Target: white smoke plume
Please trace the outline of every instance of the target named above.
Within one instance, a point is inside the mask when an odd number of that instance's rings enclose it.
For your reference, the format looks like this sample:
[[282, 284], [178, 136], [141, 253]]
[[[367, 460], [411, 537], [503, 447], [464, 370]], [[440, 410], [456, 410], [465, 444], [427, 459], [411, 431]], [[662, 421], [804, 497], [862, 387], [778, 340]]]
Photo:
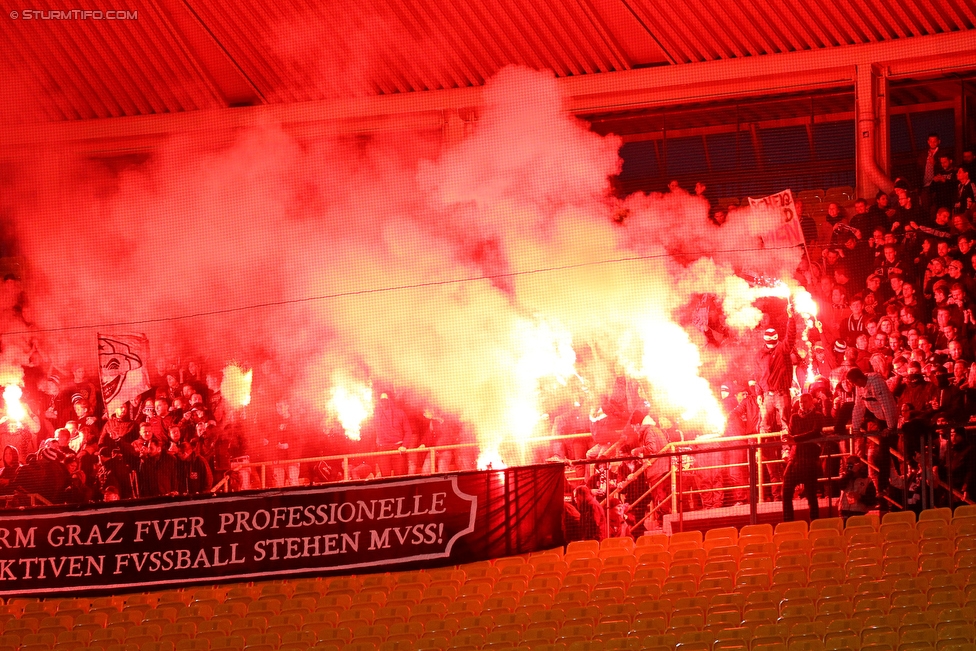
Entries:
[[[709, 347], [686, 313], [702, 293], [714, 294], [735, 334], [756, 326], [761, 315], [751, 304], [760, 293], [732, 273], [741, 269], [785, 277], [796, 267], [797, 251], [757, 251], [758, 236], [773, 229], [775, 214], [742, 210], [720, 228], [709, 222], [705, 203], [686, 195], [637, 194], [622, 201], [611, 198], [609, 178], [619, 171], [619, 138], [598, 136], [564, 111], [563, 98], [552, 74], [508, 67], [485, 85], [483, 112], [469, 137], [449, 148], [429, 133], [300, 141], [274, 125], [245, 132], [231, 146], [209, 147], [175, 138], [148, 161], [116, 174], [57, 152], [42, 152], [16, 176], [15, 218], [20, 249], [31, 265], [30, 314], [42, 346], [65, 364], [94, 360], [94, 328], [122, 322], [147, 332], [158, 356], [198, 356], [218, 370], [233, 358], [254, 369], [255, 403], [263, 392], [327, 414], [335, 376], [395, 385], [472, 424], [485, 450], [496, 450], [505, 437], [521, 438], [546, 429], [539, 408], [540, 382], [563, 381], [579, 369], [591, 377], [593, 393], [604, 391], [617, 370], [647, 379], [657, 409], [714, 428], [721, 426], [712, 386], [742, 349]], [[575, 348], [594, 352], [587, 360], [577, 360]]]

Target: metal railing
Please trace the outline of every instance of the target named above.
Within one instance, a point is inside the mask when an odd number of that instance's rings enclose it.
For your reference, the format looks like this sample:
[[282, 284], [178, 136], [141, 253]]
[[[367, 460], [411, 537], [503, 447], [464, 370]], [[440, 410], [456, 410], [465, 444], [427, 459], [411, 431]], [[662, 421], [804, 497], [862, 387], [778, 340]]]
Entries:
[[[212, 487], [211, 492], [228, 492], [233, 481], [245, 473], [255, 484], [254, 488], [270, 488], [268, 478], [274, 476], [274, 469], [304, 464], [315, 464], [323, 462], [341, 462], [342, 478], [334, 481], [349, 481], [355, 479], [351, 474], [353, 463], [368, 459], [393, 458], [409, 459], [413, 454], [415, 459], [426, 457], [426, 462], [418, 465], [430, 468], [429, 472], [416, 474], [436, 474], [438, 454], [457, 451], [466, 451], [477, 457], [480, 447], [475, 442], [440, 446], [424, 446], [415, 448], [370, 452], [352, 452], [340, 454], [294, 459], [236, 463], [231, 470]], [[567, 441], [590, 438], [589, 432], [575, 435], [535, 437], [527, 439], [521, 443], [506, 445], [520, 457], [521, 465], [530, 465], [532, 460], [529, 456], [536, 452], [536, 448], [557, 441]], [[475, 470], [474, 466], [463, 470]], [[616, 446], [610, 449], [616, 451]]]
[[[786, 461], [783, 457], [783, 431], [734, 437], [723, 437], [670, 442], [658, 454], [638, 456], [620, 454], [625, 439], [619, 439], [596, 456], [574, 460], [558, 459], [566, 466], [569, 483], [589, 483], [597, 468], [629, 463], [633, 470], [611, 486], [608, 473], [602, 493], [602, 506], [607, 507], [612, 497], [620, 497], [643, 476], [648, 486], [630, 502], [631, 508], [643, 513], [633, 527], [645, 526], [648, 518], [657, 517], [666, 509], [676, 518], [679, 530], [684, 527], [685, 500], [714, 493], [744, 496], [744, 500], [721, 499], [723, 503], [737, 501], [749, 508], [750, 522], [755, 522], [764, 503], [781, 500], [781, 470]], [[297, 459], [239, 463], [213, 486], [212, 492], [228, 492], [234, 482], [250, 488], [264, 489], [281, 486], [276, 482], [269, 482], [277, 469], [304, 464], [340, 462], [341, 477], [327, 483], [343, 482], [362, 478], [351, 476], [356, 463], [388, 457], [414, 460], [414, 465], [428, 470], [416, 474], [435, 474], [438, 470], [438, 454], [465, 451], [473, 461], [479, 449], [475, 443], [370, 452], [355, 452]], [[546, 460], [548, 447], [555, 442], [568, 443], [575, 440], [591, 440], [590, 432], [569, 435], [534, 437], [518, 444], [509, 444], [507, 458], [518, 458], [522, 465]], [[855, 441], [848, 430], [836, 436], [832, 427], [826, 427], [820, 443], [836, 442], [840, 451], [821, 455], [821, 459], [840, 459], [855, 451]], [[837, 473], [820, 477], [819, 482], [824, 485], [830, 514], [834, 512], [834, 488], [842, 477], [843, 466], [838, 460]], [[701, 488], [696, 478], [705, 473], [724, 473], [726, 480], [737, 476], [742, 482], [729, 481]], [[923, 486], [923, 507], [934, 506], [936, 488], [948, 489], [945, 483], [931, 482]], [[688, 463], [693, 459], [708, 455], [736, 455], [740, 459], [731, 463]], [[906, 501], [899, 502], [886, 495], [878, 495], [891, 508], [908, 508]], [[648, 476], [653, 465], [665, 458], [667, 471]], [[952, 490], [950, 499], [959, 504], [972, 502], [956, 490]], [[890, 448], [890, 455], [904, 467], [904, 458], [896, 448]], [[876, 475], [878, 470], [867, 457], [862, 459]], [[879, 438], [866, 436], [865, 451], [869, 440], [879, 445]], [[934, 444], [929, 439], [923, 449]], [[460, 466], [459, 470], [475, 470]]]
[[[738, 492], [746, 492], [751, 523], [756, 523], [761, 504], [783, 499], [772, 494], [781, 487], [780, 474], [773, 469], [787, 463], [781, 454], [763, 456], [763, 450], [783, 451], [783, 431], [734, 437], [700, 439], [668, 443], [658, 454], [641, 456], [577, 461], [576, 464], [636, 463], [634, 469], [621, 481], [611, 487], [607, 479], [601, 504], [605, 508], [613, 497], [620, 498], [630, 486], [643, 477], [647, 480], [647, 488], [630, 503], [631, 509], [648, 503], [644, 515], [632, 525], [636, 530], [666, 507], [677, 516], [679, 529], [683, 528], [684, 500], [695, 495]], [[945, 483], [937, 478], [927, 482], [928, 475], [923, 471], [920, 490], [922, 499], [920, 508], [934, 507], [937, 488], [945, 491], [951, 505], [975, 503], [958, 490], [951, 488], [952, 478], [950, 473]], [[684, 478], [699, 473], [727, 471], [740, 468], [740, 474], [749, 478], [745, 484], [728, 483], [704, 488], [687, 487]], [[821, 454], [820, 460], [841, 459], [855, 452], [855, 439], [847, 428], [843, 434], [834, 434], [834, 427], [824, 427], [824, 436], [812, 442], [845, 444], [847, 453], [838, 445], [838, 452]], [[712, 465], [688, 463], [689, 459], [710, 455], [745, 452], [745, 462]], [[818, 482], [824, 485], [830, 511], [834, 509], [834, 488], [842, 478], [843, 466], [837, 463], [838, 473], [819, 476]], [[902, 491], [903, 500], [899, 502], [887, 495], [879, 495], [877, 499], [886, 503], [886, 508], [907, 509], [907, 485]], [[922, 447], [924, 468], [931, 466], [934, 433], [930, 430]], [[668, 459], [669, 469], [665, 472], [647, 478], [649, 469], [661, 459]], [[667, 489], [667, 498], [650, 503], [654, 495], [663, 484]], [[904, 456], [893, 446], [888, 453], [904, 468]], [[867, 458], [861, 457], [871, 472], [877, 475], [879, 469]], [[879, 437], [863, 435], [866, 449], [868, 441], [880, 446]]]

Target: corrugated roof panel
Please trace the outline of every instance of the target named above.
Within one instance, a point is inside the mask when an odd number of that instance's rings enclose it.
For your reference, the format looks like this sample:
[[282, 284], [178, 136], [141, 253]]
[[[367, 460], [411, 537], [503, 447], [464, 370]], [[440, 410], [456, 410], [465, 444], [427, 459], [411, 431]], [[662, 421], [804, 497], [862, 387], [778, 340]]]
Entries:
[[[126, 3], [125, 11], [138, 12], [127, 20], [108, 20], [106, 14], [112, 7], [101, 8], [102, 20], [83, 13], [71, 0], [40, 0], [30, 3], [31, 19], [11, 19], [4, 25], [7, 59], [32, 62], [29, 69], [43, 72], [44, 82], [37, 85], [39, 100], [49, 104], [45, 112], [59, 115], [60, 119], [90, 119], [214, 108], [225, 105], [205, 72], [186, 50], [177, 31], [172, 30], [166, 18], [151, 0], [133, 0]], [[23, 3], [12, 0], [0, 0], [3, 14], [8, 17], [11, 11], [24, 11]]]
[[[976, 22], [976, 0], [612, 0], [549, 0], [543, 3], [520, 0], [272, 0], [126, 0], [128, 10], [140, 12], [137, 21], [19, 20], [6, 23], [0, 61], [38, 95], [34, 112], [60, 121], [188, 111], [226, 106], [230, 96], [238, 103], [284, 103], [373, 94], [389, 94], [479, 86], [504, 66], [512, 64], [553, 71], [558, 76], [589, 75], [644, 66], [690, 63], [859, 44], [973, 29]], [[32, 6], [43, 11], [74, 9], [74, 0], [32, 0]], [[3, 13], [22, 9], [20, 0], [0, 0]]]

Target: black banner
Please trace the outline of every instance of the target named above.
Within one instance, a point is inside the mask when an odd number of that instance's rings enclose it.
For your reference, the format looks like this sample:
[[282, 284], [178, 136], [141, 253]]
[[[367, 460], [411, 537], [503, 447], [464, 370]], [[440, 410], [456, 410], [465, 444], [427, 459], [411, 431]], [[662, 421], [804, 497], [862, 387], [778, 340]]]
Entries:
[[554, 465], [279, 491], [263, 491], [193, 500], [116, 503], [80, 511], [46, 510], [0, 514], [0, 595], [112, 590], [334, 572], [393, 571], [409, 566], [450, 565], [546, 549], [563, 544], [563, 467]]

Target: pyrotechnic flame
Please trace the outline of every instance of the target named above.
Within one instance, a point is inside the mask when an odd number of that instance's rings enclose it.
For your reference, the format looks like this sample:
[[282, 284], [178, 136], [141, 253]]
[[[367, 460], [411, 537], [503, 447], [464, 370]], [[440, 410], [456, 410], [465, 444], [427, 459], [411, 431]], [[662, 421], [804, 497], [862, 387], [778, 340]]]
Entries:
[[811, 294], [806, 290], [802, 288], [797, 288], [793, 294], [794, 305], [799, 314], [809, 317], [817, 317], [818, 307]]
[[330, 412], [334, 414], [341, 425], [346, 435], [350, 440], [357, 441], [361, 440], [361, 427], [363, 422], [372, 415], [374, 410], [373, 393], [370, 386], [350, 379], [343, 373], [337, 372], [333, 378], [333, 386], [327, 406]]
[[569, 333], [544, 321], [538, 322], [521, 321], [517, 325], [515, 333], [517, 356], [512, 364], [512, 378], [514, 390], [510, 392], [510, 397], [504, 413], [504, 432], [520, 444], [533, 435], [540, 420], [544, 417], [539, 407], [540, 391], [540, 381], [546, 378], [552, 378], [563, 384], [576, 373], [575, 366], [576, 357], [572, 345], [572, 339]]
[[501, 470], [506, 468], [506, 466], [497, 450], [485, 450], [487, 451], [482, 451], [477, 460], [477, 466], [479, 470], [486, 470], [490, 469], [497, 470]]
[[6, 414], [9, 420], [13, 421], [19, 425], [28, 416], [25, 407], [20, 401], [22, 394], [22, 389], [16, 385], [8, 385], [4, 388], [3, 395], [5, 404]]
[[233, 405], [246, 406], [250, 403], [251, 397], [251, 389], [253, 370], [244, 371], [241, 367], [235, 364], [229, 364], [223, 371], [223, 379], [221, 385], [221, 393], [228, 402]]
[[686, 331], [677, 324], [657, 315], [647, 315], [638, 326], [639, 330], [629, 335], [639, 338], [638, 359], [627, 359], [626, 355], [635, 351], [633, 346], [621, 346], [623, 357], [621, 361], [632, 377], [642, 377], [647, 379], [651, 387], [655, 404], [672, 406], [681, 416], [682, 420], [692, 422], [706, 431], [723, 431], [725, 423], [725, 416], [707, 380], [699, 375], [702, 363], [699, 349], [690, 339]]
[[811, 294], [805, 288], [798, 286], [792, 287], [784, 281], [778, 279], [767, 285], [761, 285], [756, 287], [757, 292], [756, 296], [776, 296], [782, 298], [788, 298], [792, 297], [796, 311], [802, 315], [812, 317], [817, 315], [818, 307]]

